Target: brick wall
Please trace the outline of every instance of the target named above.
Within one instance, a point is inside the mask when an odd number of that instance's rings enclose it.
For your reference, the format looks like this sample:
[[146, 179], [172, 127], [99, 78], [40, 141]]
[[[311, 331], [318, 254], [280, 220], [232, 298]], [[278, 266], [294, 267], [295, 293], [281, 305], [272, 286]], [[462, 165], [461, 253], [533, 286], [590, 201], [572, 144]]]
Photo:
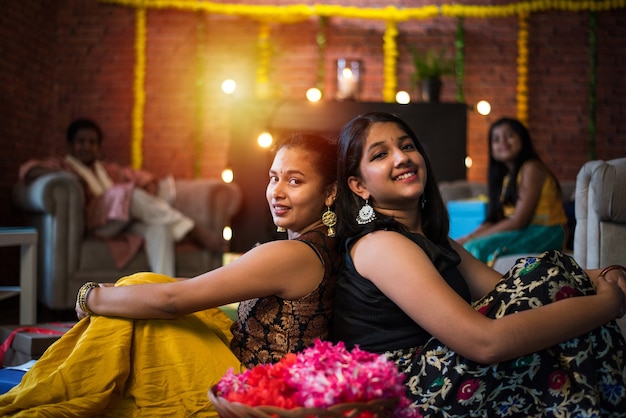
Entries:
[[[130, 152], [135, 18], [134, 9], [90, 0], [24, 0], [4, 3], [0, 21], [0, 196], [6, 203], [0, 207], [0, 224], [19, 225], [19, 216], [8, 203], [19, 162], [65, 151], [64, 129], [72, 119], [81, 115], [98, 119], [105, 132], [104, 152], [108, 158], [130, 163]], [[216, 176], [228, 162], [229, 123], [246, 123], [247, 115], [236, 112], [218, 89], [223, 79], [231, 77], [240, 81], [239, 95], [252, 92], [256, 66], [257, 23], [244, 18], [167, 10], [148, 11], [146, 98], [144, 134], [144, 167], [164, 175], [170, 173], [179, 177]], [[552, 11], [533, 14], [530, 21], [529, 126], [538, 149], [561, 180], [572, 180], [589, 155], [589, 13]], [[465, 23], [465, 97], [468, 105], [487, 98], [493, 105], [492, 115], [484, 117], [471, 110], [468, 115], [468, 153], [476, 163], [467, 173], [471, 180], [484, 180], [487, 160], [486, 133], [489, 123], [503, 115], [515, 116], [517, 18], [466, 18]], [[626, 112], [626, 9], [598, 13], [597, 122], [596, 157], [603, 159], [626, 156], [626, 130], [622, 122]], [[362, 100], [382, 101], [382, 38], [385, 23], [378, 21], [330, 18], [327, 29], [324, 85], [327, 98], [334, 94], [337, 57], [359, 58], [365, 67]], [[296, 23], [271, 25], [274, 54], [271, 78], [276, 91], [286, 98], [300, 98], [316, 81], [317, 49], [315, 38], [319, 27], [316, 19]], [[441, 17], [399, 23], [398, 88], [409, 90], [417, 101], [417, 92], [408, 85], [412, 70], [408, 44], [445, 48], [452, 57], [457, 20]], [[446, 77], [442, 100], [455, 101], [455, 78]], [[379, 3], [346, 1], [332, 3], [374, 7]], [[398, 7], [433, 3], [428, 1], [395, 2]], [[299, 1], [257, 2], [253, 4], [299, 4]], [[476, 0], [459, 3], [488, 4], [492, 2]]]

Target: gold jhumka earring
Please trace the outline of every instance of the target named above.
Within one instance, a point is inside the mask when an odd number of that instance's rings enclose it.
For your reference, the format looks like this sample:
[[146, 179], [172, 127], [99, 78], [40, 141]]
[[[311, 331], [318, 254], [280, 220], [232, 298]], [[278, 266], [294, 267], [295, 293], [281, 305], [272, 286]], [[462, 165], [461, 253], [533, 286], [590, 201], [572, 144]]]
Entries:
[[331, 210], [329, 206], [327, 206], [327, 210], [323, 213], [322, 217], [322, 221], [325, 226], [328, 227], [327, 234], [327, 236], [331, 237], [335, 237], [335, 231], [334, 226], [336, 225], [337, 221], [337, 215], [332, 211]]

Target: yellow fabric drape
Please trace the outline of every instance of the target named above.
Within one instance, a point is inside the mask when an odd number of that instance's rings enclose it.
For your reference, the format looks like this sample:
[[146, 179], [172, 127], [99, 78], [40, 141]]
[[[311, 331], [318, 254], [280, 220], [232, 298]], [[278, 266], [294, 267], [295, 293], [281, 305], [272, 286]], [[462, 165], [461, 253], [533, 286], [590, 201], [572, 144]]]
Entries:
[[[218, 307], [172, 320], [134, 320], [97, 316], [81, 320], [59, 340], [55, 342], [25, 375], [21, 384], [0, 397], [0, 417], [84, 417], [91, 416], [114, 417], [218, 417], [208, 398], [208, 391], [231, 366], [238, 372], [245, 369], [229, 349], [231, 320]], [[150, 273], [140, 273], [119, 280], [117, 285], [124, 285], [172, 280], [168, 277]]]

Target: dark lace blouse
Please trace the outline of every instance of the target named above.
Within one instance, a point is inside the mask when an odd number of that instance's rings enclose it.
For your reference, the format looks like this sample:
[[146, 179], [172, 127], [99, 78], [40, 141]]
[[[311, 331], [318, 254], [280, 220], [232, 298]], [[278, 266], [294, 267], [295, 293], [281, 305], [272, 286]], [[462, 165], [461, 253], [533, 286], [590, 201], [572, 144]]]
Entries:
[[274, 296], [253, 299], [241, 302], [238, 309], [238, 319], [231, 328], [233, 336], [231, 347], [234, 354], [249, 368], [261, 363], [275, 363], [287, 353], [300, 351], [309, 346], [318, 338], [324, 340], [330, 339], [331, 325], [335, 286], [341, 260], [338, 252], [336, 240], [326, 236], [326, 227], [304, 233], [296, 239], [309, 245], [319, 258], [324, 266], [324, 276], [317, 289], [301, 299], [295, 300], [287, 300]]
[[[358, 344], [361, 349], [379, 353], [405, 348], [420, 347], [432, 336], [415, 322], [387, 297], [369, 280], [360, 275], [355, 268], [350, 253], [350, 248], [362, 235], [347, 240], [346, 244], [345, 263], [337, 283], [334, 317], [334, 340], [344, 342], [349, 349]], [[425, 251], [428, 256], [449, 285], [462, 297], [469, 302], [471, 298], [469, 289], [456, 266], [460, 263], [460, 257], [449, 244], [439, 245], [433, 243], [422, 235], [408, 232], [400, 232]], [[385, 256], [381, 253], [380, 262], [385, 263]]]

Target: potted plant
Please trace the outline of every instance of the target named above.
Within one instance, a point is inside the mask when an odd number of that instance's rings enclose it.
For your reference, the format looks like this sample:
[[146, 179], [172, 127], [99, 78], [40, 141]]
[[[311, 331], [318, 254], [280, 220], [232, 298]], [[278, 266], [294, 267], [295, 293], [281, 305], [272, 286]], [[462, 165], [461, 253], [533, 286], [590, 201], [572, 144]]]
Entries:
[[420, 52], [413, 46], [411, 49], [415, 71], [412, 76], [412, 84], [419, 87], [422, 100], [426, 102], [438, 102], [440, 95], [442, 83], [441, 77], [445, 75], [450, 75], [455, 73], [456, 65], [454, 60], [446, 58], [443, 50], [436, 51], [430, 48], [424, 52]]

